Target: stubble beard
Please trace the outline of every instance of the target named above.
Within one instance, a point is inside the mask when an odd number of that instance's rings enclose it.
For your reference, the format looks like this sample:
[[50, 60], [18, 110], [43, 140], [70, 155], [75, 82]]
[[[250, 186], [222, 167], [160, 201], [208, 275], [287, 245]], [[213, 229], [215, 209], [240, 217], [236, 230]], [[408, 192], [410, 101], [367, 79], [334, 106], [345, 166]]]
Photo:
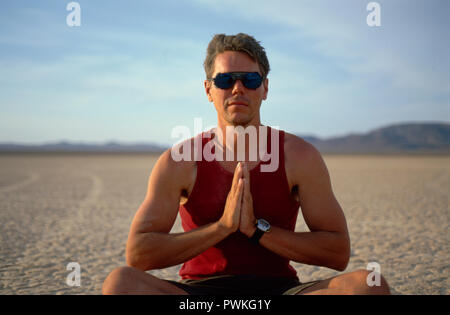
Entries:
[[246, 126], [250, 125], [252, 121], [255, 117], [254, 112], [249, 110], [252, 108], [250, 104], [247, 106], [249, 106], [245, 111], [229, 112], [228, 109], [228, 102], [226, 102], [223, 111], [223, 118], [228, 125], [237, 126], [241, 126], [245, 128]]
[[249, 116], [248, 118], [248, 115], [244, 115], [240, 113], [236, 114], [231, 114], [227, 112], [225, 116], [225, 119], [229, 125], [237, 126], [241, 126], [245, 127], [251, 120]]

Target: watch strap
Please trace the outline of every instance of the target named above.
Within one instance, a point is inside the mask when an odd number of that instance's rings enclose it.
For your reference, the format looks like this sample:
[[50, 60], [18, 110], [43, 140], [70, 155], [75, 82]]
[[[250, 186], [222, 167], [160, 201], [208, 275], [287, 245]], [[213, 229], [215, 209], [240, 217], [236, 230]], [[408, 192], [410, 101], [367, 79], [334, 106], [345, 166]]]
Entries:
[[253, 235], [249, 238], [250, 242], [256, 245], [260, 244], [259, 243], [260, 238], [263, 236], [264, 232], [257, 227]]

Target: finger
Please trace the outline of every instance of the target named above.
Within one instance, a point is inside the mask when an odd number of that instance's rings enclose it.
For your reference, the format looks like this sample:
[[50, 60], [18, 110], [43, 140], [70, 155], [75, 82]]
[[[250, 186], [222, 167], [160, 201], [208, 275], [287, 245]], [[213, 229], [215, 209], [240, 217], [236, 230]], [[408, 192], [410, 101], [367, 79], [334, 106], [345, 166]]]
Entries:
[[243, 167], [243, 176], [246, 180], [246, 182], [250, 183], [250, 175], [248, 167], [248, 164], [246, 163], [244, 163], [242, 169]]
[[237, 205], [241, 204], [242, 200], [243, 200], [244, 190], [244, 184], [245, 186], [244, 180], [243, 178], [239, 178], [238, 182], [237, 189], [236, 193], [238, 194], [236, 203]]
[[247, 185], [248, 182], [247, 179], [244, 178], [243, 181], [243, 185], [242, 200], [242, 204], [246, 203], [248, 193], [247, 188], [248, 190]]
[[246, 194], [250, 193], [250, 174], [249, 172], [247, 163], [244, 162], [242, 166], [242, 170], [244, 181], [244, 199]]
[[232, 182], [232, 190], [236, 191], [237, 187], [238, 180], [242, 177], [242, 164], [240, 163], [238, 163], [235, 169], [235, 170]]
[[249, 177], [247, 178], [245, 178], [244, 183], [244, 191], [246, 195], [246, 199], [247, 198], [251, 197], [250, 185], [250, 181]]
[[242, 200], [242, 203], [246, 209], [252, 205], [252, 197], [249, 183], [246, 178], [244, 181], [244, 188]]

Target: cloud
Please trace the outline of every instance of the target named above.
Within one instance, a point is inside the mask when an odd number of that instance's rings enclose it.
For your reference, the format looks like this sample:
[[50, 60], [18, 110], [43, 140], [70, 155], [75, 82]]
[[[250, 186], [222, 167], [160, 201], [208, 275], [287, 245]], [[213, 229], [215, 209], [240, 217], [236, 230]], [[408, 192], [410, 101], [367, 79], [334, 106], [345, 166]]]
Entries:
[[[441, 10], [440, 6], [431, 3], [424, 6], [418, 2], [400, 1], [395, 3], [381, 1], [382, 26], [378, 28], [370, 28], [366, 23], [367, 12], [366, 7], [368, 2], [360, 1], [346, 1], [344, 5], [341, 1], [302, 1], [288, 0], [279, 2], [269, 1], [243, 1], [233, 0], [224, 1], [197, 0], [216, 13], [235, 15], [249, 21], [259, 20], [269, 24], [285, 26], [284, 41], [298, 41], [298, 45], [307, 45], [319, 55], [329, 57], [328, 61], [335, 63], [350, 74], [359, 75], [370, 75], [388, 78], [395, 87], [422, 90], [427, 93], [448, 93], [450, 84], [448, 72], [439, 67], [430, 67], [435, 56], [444, 56], [443, 50], [449, 52], [449, 44], [444, 44], [442, 38], [446, 38], [444, 22], [432, 20], [433, 14]], [[434, 51], [422, 44], [437, 45], [440, 50]], [[408, 27], [404, 28], [403, 23], [408, 23]], [[410, 16], [405, 17], [405, 10]]]
[[369, 28], [366, 23], [366, 1], [348, 0], [344, 5], [338, 1], [226, 1], [198, 0], [188, 2], [115, 4], [105, 7], [90, 2], [82, 5], [82, 25], [78, 30], [65, 26], [66, 7], [55, 3], [44, 8], [23, 8], [1, 13], [0, 26], [5, 26], [0, 32], [0, 66], [2, 73], [0, 80], [0, 108], [3, 118], [27, 116], [32, 124], [25, 126], [33, 135], [38, 134], [40, 120], [57, 127], [61, 134], [65, 126], [60, 121], [70, 121], [73, 128], [65, 131], [69, 137], [72, 129], [84, 134], [107, 135], [129, 138], [152, 134], [170, 136], [170, 128], [179, 124], [191, 125], [194, 117], [201, 117], [211, 125], [216, 120], [214, 108], [206, 100], [202, 85], [204, 77], [202, 66], [205, 51], [212, 32], [248, 31], [266, 46], [272, 68], [269, 78], [269, 100], [262, 106], [263, 117], [271, 121], [264, 122], [295, 132], [315, 133], [322, 136], [377, 127], [390, 121], [448, 118], [443, 112], [449, 100], [448, 51], [444, 30], [448, 23], [444, 13], [439, 11], [440, 1], [422, 4], [418, 1], [380, 1], [382, 8], [382, 28]]

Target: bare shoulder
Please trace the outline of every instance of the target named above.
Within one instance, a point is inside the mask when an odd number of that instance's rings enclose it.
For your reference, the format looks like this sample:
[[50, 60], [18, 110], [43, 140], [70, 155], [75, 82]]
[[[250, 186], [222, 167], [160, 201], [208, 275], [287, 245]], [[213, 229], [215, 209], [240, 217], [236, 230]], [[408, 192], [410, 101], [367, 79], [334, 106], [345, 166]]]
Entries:
[[310, 143], [295, 135], [285, 132], [284, 148], [285, 156], [285, 165], [287, 177], [292, 186], [300, 184], [300, 180], [319, 175], [326, 169], [323, 159], [319, 151]]
[[179, 203], [183, 201], [183, 198], [187, 198], [190, 189], [192, 189], [196, 174], [196, 166], [195, 161], [183, 160], [177, 161], [173, 156], [172, 147], [160, 155], [151, 172], [148, 182], [147, 192], [144, 200], [141, 204], [134, 218], [131, 230], [135, 233], [153, 231], [162, 231], [169, 232], [177, 215]]
[[[179, 155], [183, 153], [183, 147], [179, 148], [173, 147], [166, 150], [159, 158], [152, 172], [161, 173], [161, 178], [165, 178], [173, 187], [173, 189], [180, 189], [181, 191], [189, 194], [195, 182], [197, 166], [193, 158], [183, 159], [179, 159]], [[191, 148], [191, 152], [193, 152], [193, 138], [186, 140], [186, 142]]]
[[295, 168], [305, 167], [322, 159], [320, 152], [310, 143], [299, 137], [295, 135], [285, 132], [284, 148], [285, 154], [285, 160]]

